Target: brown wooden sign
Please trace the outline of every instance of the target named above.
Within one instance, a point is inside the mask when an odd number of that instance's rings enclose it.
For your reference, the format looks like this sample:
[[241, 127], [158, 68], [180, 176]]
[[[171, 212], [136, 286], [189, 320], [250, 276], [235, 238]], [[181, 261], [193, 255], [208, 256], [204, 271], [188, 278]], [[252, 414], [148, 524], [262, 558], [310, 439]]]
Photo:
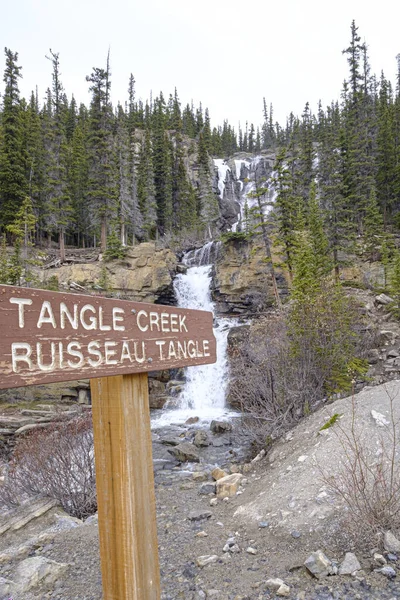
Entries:
[[208, 312], [91, 296], [60, 293], [0, 285], [0, 389], [84, 378], [95, 378], [128, 373], [135, 373], [167, 369], [190, 365], [210, 364], [216, 361], [216, 343], [212, 330], [212, 314]]

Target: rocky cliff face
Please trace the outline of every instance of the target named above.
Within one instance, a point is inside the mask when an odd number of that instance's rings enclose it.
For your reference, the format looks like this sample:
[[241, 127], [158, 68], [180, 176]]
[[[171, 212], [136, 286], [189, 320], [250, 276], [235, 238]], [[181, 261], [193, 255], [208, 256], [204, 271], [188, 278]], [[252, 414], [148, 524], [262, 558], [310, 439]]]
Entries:
[[174, 304], [174, 298], [172, 282], [175, 275], [178, 261], [176, 255], [169, 249], [159, 248], [155, 242], [148, 242], [127, 249], [126, 257], [122, 260], [107, 262], [99, 261], [87, 264], [70, 264], [48, 271], [49, 275], [57, 277], [60, 287], [66, 289], [74, 289], [74, 283], [88, 290], [99, 290], [103, 287], [107, 287], [119, 296], [130, 300], [155, 303]]
[[[272, 305], [273, 301], [273, 293], [270, 273], [265, 258], [265, 252], [262, 246], [250, 242], [233, 240], [223, 244], [216, 262], [213, 281], [213, 298], [220, 313], [241, 314], [257, 313]], [[287, 283], [283, 273], [277, 268], [278, 285], [283, 296], [287, 293]]]

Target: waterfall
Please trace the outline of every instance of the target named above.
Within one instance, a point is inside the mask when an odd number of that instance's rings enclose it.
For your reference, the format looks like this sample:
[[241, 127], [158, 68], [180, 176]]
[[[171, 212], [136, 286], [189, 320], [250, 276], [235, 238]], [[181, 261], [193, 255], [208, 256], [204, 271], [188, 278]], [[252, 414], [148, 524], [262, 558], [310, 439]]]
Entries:
[[[197, 416], [203, 421], [210, 421], [230, 414], [225, 406], [225, 398], [228, 381], [227, 346], [227, 340], [229, 329], [237, 323], [233, 319], [214, 318], [214, 333], [217, 344], [217, 363], [208, 365], [193, 366], [186, 368], [186, 382], [179, 399], [179, 406], [173, 409], [166, 407], [156, 421], [157, 426], [173, 422], [181, 422], [192, 416]], [[210, 242], [201, 248], [188, 252], [183, 259], [183, 263], [189, 267], [186, 273], [177, 275], [174, 281], [174, 288], [179, 307], [209, 311], [214, 314], [214, 305], [211, 298], [211, 275], [212, 265], [218, 253], [220, 243]]]

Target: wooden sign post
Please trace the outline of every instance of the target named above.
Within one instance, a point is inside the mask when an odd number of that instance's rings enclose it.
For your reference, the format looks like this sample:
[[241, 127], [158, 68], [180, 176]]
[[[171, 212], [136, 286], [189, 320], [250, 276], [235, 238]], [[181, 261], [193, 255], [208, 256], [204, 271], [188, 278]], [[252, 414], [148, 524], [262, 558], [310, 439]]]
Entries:
[[192, 365], [208, 364], [216, 361], [216, 343], [212, 330], [212, 314], [208, 312], [80, 295], [58, 293], [0, 285], [0, 389], [87, 378], [91, 379], [100, 543], [104, 600], [159, 600], [160, 592], [153, 471], [147, 372]]

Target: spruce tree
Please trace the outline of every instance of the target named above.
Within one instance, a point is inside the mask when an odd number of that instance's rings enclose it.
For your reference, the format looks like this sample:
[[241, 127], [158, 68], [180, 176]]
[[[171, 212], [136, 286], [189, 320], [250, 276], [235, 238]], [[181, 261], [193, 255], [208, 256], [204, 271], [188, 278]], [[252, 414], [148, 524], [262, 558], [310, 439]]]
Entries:
[[14, 220], [27, 192], [27, 181], [25, 175], [25, 155], [23, 145], [23, 122], [18, 84], [18, 81], [21, 77], [21, 68], [18, 64], [18, 54], [5, 47], [6, 64], [4, 74], [5, 89], [3, 97], [3, 109], [1, 117], [0, 156], [0, 227], [4, 228]]

